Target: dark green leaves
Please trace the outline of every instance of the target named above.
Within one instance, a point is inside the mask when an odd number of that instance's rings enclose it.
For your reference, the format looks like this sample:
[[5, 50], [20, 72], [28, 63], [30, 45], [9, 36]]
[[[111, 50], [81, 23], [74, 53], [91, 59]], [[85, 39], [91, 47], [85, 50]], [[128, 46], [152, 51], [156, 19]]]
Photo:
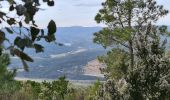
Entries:
[[47, 2], [49, 0], [43, 0], [43, 2]]
[[50, 6], [54, 6], [54, 0], [43, 0], [43, 2], [47, 2], [47, 5]]
[[16, 24], [15, 23], [16, 20], [13, 18], [11, 18], [7, 20], [7, 23], [10, 25]]
[[20, 20], [19, 25], [20, 29], [22, 26], [22, 22]]
[[112, 31], [112, 35], [121, 41], [124, 41], [122, 42], [130, 40], [132, 33], [134, 33], [133, 29], [126, 27], [125, 28], [121, 29], [123, 28], [116, 28]]
[[29, 23], [31, 20], [30, 15], [27, 13], [23, 14], [25, 15], [25, 21], [24, 19], [25, 23], [29, 24]]
[[13, 11], [15, 9], [14, 6], [15, 5], [11, 5], [9, 9], [9, 11]]
[[34, 48], [36, 49], [36, 53], [43, 52], [44, 51], [44, 47], [43, 46], [38, 44], [34, 44]]
[[94, 33], [95, 39], [94, 37], [94, 42], [98, 44], [100, 44], [104, 47], [105, 47], [109, 46], [113, 44], [112, 42], [113, 42], [111, 38], [112, 37], [111, 32], [112, 31], [107, 28], [104, 28], [104, 29], [98, 32]]
[[167, 33], [168, 31], [167, 30], [167, 26], [163, 25], [164, 26], [159, 27], [159, 30], [161, 34]]
[[57, 30], [55, 22], [52, 20], [51, 20], [48, 25], [48, 35], [54, 35], [54, 34], [56, 31]]
[[4, 32], [0, 30], [0, 44], [2, 44], [5, 39], [5, 33]]
[[[30, 57], [25, 53], [24, 52], [25, 48], [29, 48], [37, 50], [36, 51], [36, 53], [42, 52], [44, 51], [44, 47], [42, 45], [35, 43], [43, 39], [44, 39], [48, 42], [52, 42], [56, 40], [55, 37], [55, 33], [57, 29], [55, 23], [52, 19], [49, 23], [47, 29], [48, 27], [48, 32], [45, 31], [37, 26], [36, 21], [34, 18], [35, 14], [39, 11], [40, 1], [41, 0], [21, 0], [21, 2], [17, 3], [16, 4], [15, 0], [7, 0], [8, 4], [9, 2], [9, 6], [8, 9], [10, 14], [10, 12], [14, 13], [15, 16], [7, 16], [2, 10], [0, 13], [0, 23], [7, 23], [10, 28], [9, 27], [5, 27], [5, 31], [3, 32], [3, 31], [0, 30], [0, 54], [3, 53], [5, 45], [4, 48], [1, 44], [5, 41], [11, 45], [6, 49], [9, 49], [12, 56], [13, 55], [14, 56], [15, 55], [21, 58], [25, 70], [28, 71], [28, 67], [25, 61], [28, 61], [33, 62], [33, 59]], [[6, 38], [4, 32], [5, 32], [13, 35], [12, 36], [16, 37], [12, 43], [11, 43], [10, 39]], [[42, 1], [48, 4], [46, 5], [53, 6], [54, 4], [54, 0], [44, 0]], [[5, 0], [0, 0], [0, 2], [4, 1]], [[41, 33], [41, 34], [38, 33], [42, 32]], [[29, 27], [31, 28], [26, 28]]]
[[31, 62], [33, 62], [33, 59], [23, 52], [17, 49], [13, 48], [13, 53], [17, 56], [23, 60]]
[[48, 6], [54, 6], [54, 1], [52, 0], [48, 0], [47, 2]]
[[14, 45], [15, 45], [19, 47], [20, 47], [21, 38], [20, 37], [16, 37], [14, 41]]
[[[37, 38], [37, 41], [41, 40], [41, 38], [46, 38], [44, 39], [48, 42], [51, 42], [56, 40], [55, 35], [55, 34], [57, 30], [55, 22], [52, 20], [51, 20], [48, 25], [48, 27], [47, 25], [48, 31], [47, 35], [43, 35], [45, 34], [43, 29], [41, 29], [41, 30], [35, 27], [32, 27], [30, 28], [31, 30], [32, 41], [35, 41]], [[39, 36], [39, 32], [41, 32], [41, 33]], [[38, 48], [38, 51], [35, 52], [39, 52], [39, 50]], [[42, 48], [40, 51], [43, 51]]]
[[13, 34], [13, 32], [10, 28], [6, 27], [4, 28], [9, 32], [7, 33]]
[[22, 50], [24, 50], [25, 47], [32, 47], [32, 42], [33, 44], [32, 40], [31, 40], [28, 38], [15, 37], [17, 38], [14, 40], [14, 45], [15, 45]]
[[28, 72], [29, 70], [29, 68], [27, 64], [24, 60], [21, 60], [24, 67], [24, 70]]
[[108, 28], [104, 28], [104, 29], [94, 34], [95, 38], [94, 37], [94, 42], [100, 44], [105, 47], [111, 46], [115, 44], [120, 44], [124, 46], [129, 47], [124, 43], [126, 42], [131, 38], [131, 34], [132, 34], [134, 30], [131, 29], [127, 27], [123, 29], [121, 28], [115, 28], [112, 30]]
[[107, 74], [107, 77], [111, 78], [115, 78], [116, 79], [120, 78], [124, 75], [126, 74], [128, 66], [129, 57], [128, 52], [125, 51], [117, 48], [113, 49], [106, 54], [106, 55], [99, 57], [98, 58], [99, 61], [107, 65], [108, 66], [101, 71], [105, 73], [109, 72], [111, 73]]
[[36, 41], [34, 40], [36, 39], [38, 34], [39, 34], [40, 30], [38, 28], [32, 27], [31, 26], [31, 31], [32, 41]]
[[101, 15], [98, 13], [95, 17], [96, 22], [99, 23], [101, 22]]
[[57, 29], [56, 26], [55, 22], [52, 20], [49, 22], [47, 29], [48, 27], [48, 33], [46, 37], [45, 38], [47, 42], [51, 42], [56, 40], [55, 37], [55, 33]]
[[47, 35], [49, 36], [45, 36], [45, 40], [48, 42], [51, 42], [56, 40], [55, 35]]

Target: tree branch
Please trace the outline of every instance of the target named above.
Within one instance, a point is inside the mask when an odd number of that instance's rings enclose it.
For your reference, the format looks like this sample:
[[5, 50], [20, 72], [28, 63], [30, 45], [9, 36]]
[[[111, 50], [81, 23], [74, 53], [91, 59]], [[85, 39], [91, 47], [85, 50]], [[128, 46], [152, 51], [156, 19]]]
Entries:
[[124, 43], [123, 43], [120, 41], [112, 37], [111, 39], [114, 41], [127, 48], [129, 48], [129, 46]]

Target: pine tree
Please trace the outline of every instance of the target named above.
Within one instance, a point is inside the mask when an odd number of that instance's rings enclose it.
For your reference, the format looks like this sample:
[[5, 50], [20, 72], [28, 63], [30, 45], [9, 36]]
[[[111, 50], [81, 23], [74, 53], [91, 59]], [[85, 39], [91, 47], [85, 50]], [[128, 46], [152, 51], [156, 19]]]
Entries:
[[165, 37], [169, 34], [167, 31], [167, 26], [154, 26], [158, 19], [164, 16], [168, 13], [168, 10], [165, 10], [162, 5], [157, 5], [156, 0], [106, 0], [103, 4], [102, 2], [103, 7], [96, 16], [95, 18], [98, 23], [104, 23], [108, 26], [95, 34], [94, 42], [102, 45], [106, 48], [111, 46], [112, 50], [108, 52], [106, 56], [99, 57], [99, 60], [108, 66], [101, 71], [106, 75], [107, 81], [103, 86], [100, 92], [99, 96], [104, 98], [106, 94], [113, 100], [164, 100], [168, 99], [170, 96], [170, 92], [169, 88], [170, 84], [170, 75], [169, 77], [170, 69], [170, 65], [168, 56], [166, 56], [166, 39], [161, 41], [161, 37]]
[[8, 68], [7, 68], [10, 63], [10, 59], [8, 54], [2, 54], [0, 57], [0, 99], [2, 99], [4, 97], [10, 97], [8, 96], [13, 94], [11, 93], [13, 93], [18, 90], [19, 90], [21, 86], [20, 82], [15, 81], [14, 78], [16, 74], [16, 70], [8, 70]]

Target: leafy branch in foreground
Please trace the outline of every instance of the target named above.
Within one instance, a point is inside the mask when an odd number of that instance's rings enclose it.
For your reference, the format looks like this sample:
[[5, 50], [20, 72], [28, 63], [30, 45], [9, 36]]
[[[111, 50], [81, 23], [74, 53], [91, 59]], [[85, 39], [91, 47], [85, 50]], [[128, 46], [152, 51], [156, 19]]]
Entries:
[[[52, 19], [49, 23], [47, 27], [48, 31], [47, 33], [42, 29], [40, 29], [36, 24], [36, 20], [35, 22], [34, 17], [39, 10], [41, 10], [42, 9], [38, 6], [42, 5], [40, 3], [41, 0], [22, 0], [21, 3], [19, 3], [14, 0], [2, 0], [0, 1], [0, 5], [3, 9], [3, 4], [9, 5], [8, 8], [8, 12], [3, 12], [3, 10], [0, 11], [0, 25], [2, 26], [0, 32], [0, 53], [1, 55], [4, 51], [9, 50], [11, 55], [13, 56], [17, 56], [21, 59], [23, 64], [25, 67], [26, 71], [28, 71], [27, 65], [26, 61], [33, 62], [33, 59], [23, 51], [27, 48], [35, 49], [36, 53], [43, 52], [44, 50], [44, 46], [43, 48], [42, 44], [38, 44], [38, 41], [40, 41], [43, 39], [47, 42], [55, 42], [56, 38], [55, 37], [55, 32], [57, 31], [55, 22]], [[54, 6], [54, 1], [52, 0], [42, 0], [42, 2], [47, 3], [48, 6]], [[7, 36], [9, 36], [8, 34], [16, 38], [13, 40], [12, 40]], [[8, 48], [6, 44], [4, 46], [4, 43], [9, 43]]]

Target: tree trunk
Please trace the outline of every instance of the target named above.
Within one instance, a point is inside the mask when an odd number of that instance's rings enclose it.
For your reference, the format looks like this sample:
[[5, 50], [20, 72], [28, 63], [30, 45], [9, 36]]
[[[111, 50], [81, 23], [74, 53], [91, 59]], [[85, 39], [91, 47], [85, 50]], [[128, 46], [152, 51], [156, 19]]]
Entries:
[[[131, 62], [130, 60], [130, 67], [132, 71], [133, 69], [134, 64], [134, 60], [133, 47], [133, 40], [131, 38], [129, 41], [129, 46], [130, 58]], [[129, 28], [132, 28], [131, 24], [132, 16], [132, 10], [133, 9], [129, 8], [128, 13], [128, 24]], [[128, 0], [129, 4], [131, 3], [131, 0]]]
[[131, 62], [130, 60], [130, 67], [132, 71], [133, 69], [134, 64], [134, 60], [133, 47], [132, 40], [129, 41], [129, 46], [130, 58]]

